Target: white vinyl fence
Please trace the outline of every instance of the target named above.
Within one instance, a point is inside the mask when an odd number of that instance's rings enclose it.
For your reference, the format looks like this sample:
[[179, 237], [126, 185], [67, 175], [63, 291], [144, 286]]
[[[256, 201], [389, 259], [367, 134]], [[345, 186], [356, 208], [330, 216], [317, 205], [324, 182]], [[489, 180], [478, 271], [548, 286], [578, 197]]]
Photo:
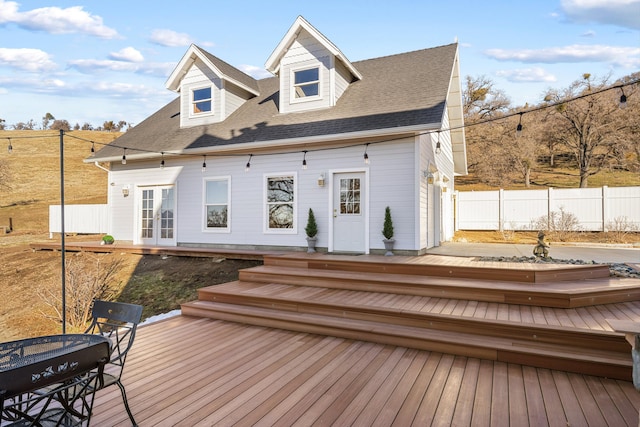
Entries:
[[640, 231], [640, 187], [605, 187], [600, 188], [532, 190], [456, 191], [456, 230], [534, 230], [536, 221], [562, 213], [571, 214], [577, 218], [580, 231], [608, 231], [627, 227], [631, 230]]
[[[108, 233], [109, 223], [109, 212], [108, 205], [104, 204], [93, 204], [91, 205], [65, 205], [65, 233], [96, 234]], [[49, 230], [50, 238], [52, 238], [54, 233], [60, 233], [62, 224], [61, 219], [61, 205], [49, 205]]]

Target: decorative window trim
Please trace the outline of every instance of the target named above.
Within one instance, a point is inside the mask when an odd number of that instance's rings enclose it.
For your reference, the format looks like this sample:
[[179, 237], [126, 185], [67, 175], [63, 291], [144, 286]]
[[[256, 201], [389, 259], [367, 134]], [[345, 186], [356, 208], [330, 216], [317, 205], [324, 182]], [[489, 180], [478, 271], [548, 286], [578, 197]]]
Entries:
[[[189, 117], [199, 117], [214, 114], [214, 89], [212, 85], [208, 85], [204, 86], [199, 86], [190, 88], [189, 95]], [[198, 101], [194, 100], [194, 92], [205, 89], [210, 89], [210, 97], [197, 100]], [[197, 104], [209, 102], [210, 106], [210, 110], [200, 111], [195, 111]]]
[[[231, 176], [215, 176], [213, 177], [209, 177], [203, 178], [202, 219], [202, 227], [204, 232], [213, 233], [231, 233]], [[221, 206], [225, 203], [207, 203], [207, 182], [227, 182], [227, 193], [226, 208], [227, 210], [226, 227], [208, 227], [208, 206]]]
[[[307, 65], [290, 69], [289, 91], [290, 93], [290, 103], [294, 104], [320, 100], [323, 98], [322, 93], [322, 66], [319, 64]], [[316, 80], [310, 81], [300, 85], [296, 85], [295, 81], [296, 73], [310, 70], [317, 69], [318, 71], [318, 79]], [[296, 87], [301, 86], [305, 86], [317, 83], [318, 87], [318, 94], [316, 95], [300, 97], [296, 97]]]
[[[298, 223], [297, 218], [297, 214], [298, 210], [297, 206], [298, 192], [297, 188], [298, 184], [297, 172], [284, 172], [282, 173], [271, 173], [263, 175], [263, 232], [266, 234], [297, 234], [297, 227]], [[291, 228], [269, 228], [270, 216], [270, 211], [269, 207], [275, 204], [268, 201], [269, 191], [269, 179], [276, 178], [283, 178], [285, 177], [291, 177], [293, 180], [293, 200], [291, 203], [293, 211], [292, 213], [293, 217], [292, 218], [293, 224]]]

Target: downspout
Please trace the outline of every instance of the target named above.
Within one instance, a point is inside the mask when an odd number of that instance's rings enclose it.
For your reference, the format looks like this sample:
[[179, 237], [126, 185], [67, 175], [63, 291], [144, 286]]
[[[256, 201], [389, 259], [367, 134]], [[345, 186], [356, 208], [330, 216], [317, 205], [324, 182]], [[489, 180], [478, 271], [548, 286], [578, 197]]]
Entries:
[[100, 165], [98, 161], [96, 161], [95, 160], [94, 165], [97, 167], [108, 173], [110, 172], [110, 170]]

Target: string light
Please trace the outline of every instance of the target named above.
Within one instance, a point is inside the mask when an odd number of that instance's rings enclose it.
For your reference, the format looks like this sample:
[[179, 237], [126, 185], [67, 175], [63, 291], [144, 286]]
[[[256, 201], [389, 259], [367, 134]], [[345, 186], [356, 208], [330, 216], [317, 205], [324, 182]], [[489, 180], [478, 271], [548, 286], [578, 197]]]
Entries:
[[441, 151], [440, 134], [440, 130], [438, 130], [437, 133], [437, 140], [436, 144], [435, 153], [437, 155], [441, 154], [442, 149]]
[[368, 142], [365, 146], [364, 157], [363, 155], [365, 164], [370, 164], [369, 155], [368, 157], [367, 151], [369, 144]]
[[95, 144], [92, 140], [91, 151], [90, 149], [92, 156], [95, 152]]
[[619, 106], [619, 108], [624, 109], [627, 107], [627, 98], [622, 87], [620, 87], [622, 93], [620, 97]]
[[251, 166], [250, 161], [251, 163], [252, 153], [251, 155], [250, 153], [249, 158], [246, 164], [245, 171], [245, 172], [249, 172]]
[[519, 113], [519, 122], [516, 129], [516, 137], [520, 137], [522, 133], [523, 128], [522, 123], [522, 117], [524, 113], [522, 112]]
[[302, 152], [304, 153], [303, 155], [303, 159], [302, 166], [303, 170], [306, 170], [307, 168], [306, 155], [307, 151], [306, 150]]
[[203, 155], [202, 171], [203, 173], [206, 172], [207, 165], [206, 164], [206, 155]]
[[8, 138], [8, 147], [7, 149], [9, 154], [11, 154], [13, 150], [12, 143], [11, 145], [11, 140], [12, 139]]
[[160, 168], [163, 169], [164, 169], [165, 163], [164, 156], [164, 152], [161, 152], [162, 160], [161, 158]]
[[123, 148], [123, 154], [121, 163], [124, 165], [126, 165], [127, 162], [126, 157], [126, 148]]

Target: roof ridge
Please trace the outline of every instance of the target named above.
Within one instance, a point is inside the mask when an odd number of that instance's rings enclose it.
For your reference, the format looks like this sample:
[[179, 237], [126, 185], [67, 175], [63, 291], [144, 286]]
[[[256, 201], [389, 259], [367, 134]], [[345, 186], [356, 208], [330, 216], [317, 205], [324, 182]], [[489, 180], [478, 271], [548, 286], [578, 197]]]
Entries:
[[389, 58], [422, 52], [449, 47], [460, 44], [457, 42], [448, 44], [432, 47], [403, 52], [376, 57], [354, 61], [354, 64], [361, 63], [368, 61], [383, 59]]

